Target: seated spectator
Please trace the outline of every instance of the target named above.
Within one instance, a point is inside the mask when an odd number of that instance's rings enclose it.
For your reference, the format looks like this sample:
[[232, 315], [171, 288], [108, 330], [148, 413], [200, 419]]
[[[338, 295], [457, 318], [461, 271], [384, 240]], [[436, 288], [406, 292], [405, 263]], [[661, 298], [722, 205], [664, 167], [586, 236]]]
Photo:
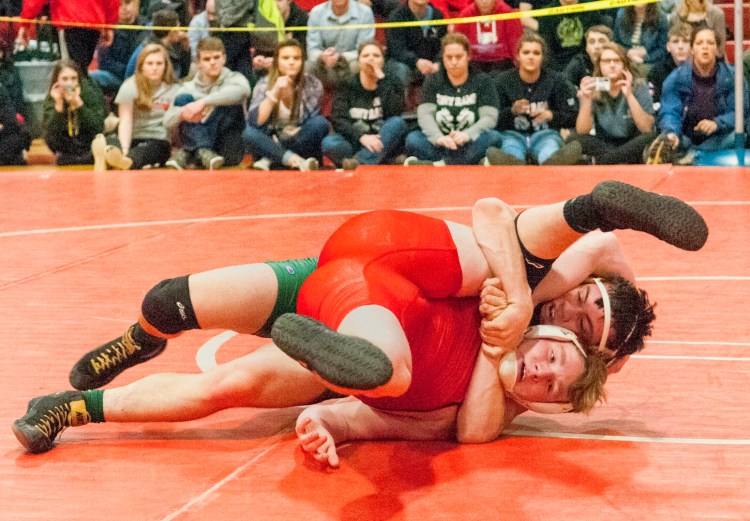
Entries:
[[[141, 30], [121, 29], [115, 29], [113, 33], [113, 40], [111, 45], [99, 45], [97, 50], [98, 62], [98, 70], [90, 71], [90, 76], [100, 87], [105, 95], [114, 97], [125, 78], [126, 68], [131, 57], [140, 44], [143, 38], [143, 34]], [[146, 25], [147, 19], [137, 15], [137, 0], [120, 0], [118, 24], [131, 25]]]
[[679, 0], [674, 10], [669, 17], [669, 23], [672, 25], [678, 22], [686, 23], [692, 26], [694, 31], [702, 27], [708, 27], [713, 29], [720, 44], [718, 50], [719, 56], [724, 57], [724, 42], [726, 42], [726, 24], [724, 12], [709, 0]]
[[[301, 45], [304, 50], [306, 47], [307, 30], [283, 31], [283, 36], [269, 46], [256, 47], [252, 50], [253, 54], [252, 63], [252, 76], [249, 78], [253, 86], [257, 83], [259, 79], [266, 75], [272, 64], [274, 52], [279, 41], [286, 39], [296, 39]], [[275, 0], [275, 5], [279, 12], [280, 22], [283, 27], [300, 27], [307, 26], [308, 18], [308, 13], [300, 8], [290, 0]]]
[[13, 105], [13, 109], [14, 113], [21, 114], [24, 119], [28, 117], [27, 107], [24, 102], [23, 87], [20, 75], [14, 64], [12, 45], [11, 41], [6, 41], [0, 37], [0, 86], [4, 87], [9, 97], [9, 103]]
[[[135, 72], [138, 55], [144, 46], [150, 43], [158, 43], [165, 47], [169, 54], [175, 74], [178, 79], [186, 78], [190, 70], [191, 56], [189, 40], [186, 32], [182, 30], [152, 29], [142, 42], [132, 54], [128, 62], [125, 73], [126, 78], [132, 76]], [[155, 12], [152, 17], [153, 27], [179, 27], [179, 18], [175, 11], [163, 9]]]
[[[276, 5], [284, 22], [285, 28], [296, 27], [306, 27], [308, 24], [308, 13], [297, 5], [293, 0], [276, 0]], [[287, 31], [285, 32], [285, 39], [296, 39], [301, 45], [303, 49], [306, 49], [307, 30], [301, 30]]]
[[[718, 60], [720, 43], [715, 30], [705, 27], [694, 32], [691, 42], [693, 60], [678, 67], [668, 76], [663, 86], [660, 111], [658, 115], [658, 128], [664, 137], [659, 139], [683, 156], [678, 162], [682, 164], [690, 164], [699, 152], [734, 149], [735, 101], [734, 68], [722, 60]], [[744, 114], [748, 113], [748, 87], [743, 78], [743, 100]], [[649, 152], [651, 157], [659, 150], [656, 141]]]
[[[441, 40], [447, 33], [447, 25], [423, 25], [411, 27], [390, 27], [385, 29], [387, 63], [386, 67], [406, 88], [413, 84], [421, 84], [425, 76], [436, 73], [440, 67], [440, 56]], [[444, 19], [444, 14], [427, 0], [407, 0], [388, 17], [388, 23], [440, 20]]]
[[469, 63], [470, 44], [466, 36], [460, 33], [448, 33], [442, 40], [443, 66], [440, 71], [428, 77], [423, 85], [420, 104], [416, 110], [420, 129], [410, 132], [406, 139], [405, 152], [408, 157], [405, 165], [426, 164], [462, 164], [475, 165], [484, 159], [498, 116], [498, 101], [495, 89], [489, 88], [490, 80], [486, 74], [473, 70]]
[[[746, 80], [750, 85], [750, 49], [743, 52], [743, 72]], [[746, 132], [750, 132], [750, 129], [746, 127]]]
[[573, 57], [563, 71], [563, 75], [568, 82], [575, 86], [579, 86], [583, 77], [593, 75], [594, 63], [598, 57], [598, 53], [604, 44], [613, 41], [614, 37], [614, 33], [609, 27], [602, 25], [596, 25], [591, 27], [586, 31], [585, 38], [586, 43], [585, 48], [585, 52], [582, 52]]
[[[539, 25], [538, 31], [546, 43], [545, 64], [559, 71], [563, 71], [573, 57], [585, 50], [586, 43], [585, 38], [586, 31], [593, 25], [612, 25], [611, 17], [604, 11], [585, 11], [583, 12], [574, 12], [556, 15], [545, 16], [538, 19]], [[580, 0], [555, 0], [542, 7], [549, 8], [569, 6], [578, 4]]]
[[210, 28], [218, 27], [218, 22], [216, 14], [216, 5], [215, 0], [206, 0], [205, 9], [193, 17], [189, 24], [188, 36], [191, 52], [191, 57], [194, 62], [197, 58], [197, 46], [200, 41], [211, 36]]
[[239, 164], [243, 157], [241, 137], [244, 126], [244, 113], [243, 106], [250, 94], [250, 85], [244, 76], [225, 67], [226, 55], [222, 41], [215, 37], [210, 37], [198, 43], [198, 72], [193, 79], [184, 83], [177, 92], [174, 100], [164, 117], [164, 124], [168, 130], [176, 128], [179, 132], [180, 146], [165, 165], [171, 168], [181, 170], [192, 164], [210, 170], [216, 170], [225, 165], [232, 166]]
[[622, 7], [617, 12], [614, 26], [615, 42], [627, 49], [627, 54], [631, 64], [640, 68], [644, 76], [653, 64], [663, 59], [666, 54], [665, 48], [668, 36], [668, 24], [666, 16], [655, 3]]
[[[489, 74], [493, 78], [498, 73], [514, 67], [514, 57], [518, 42], [523, 32], [523, 26], [519, 18], [509, 20], [491, 20], [459, 24], [455, 25], [455, 31], [465, 34], [471, 43], [471, 61], [480, 70]], [[460, 18], [503, 14], [518, 11], [508, 6], [503, 0], [475, 0], [459, 14]]]
[[31, 143], [31, 139], [28, 131], [22, 122], [22, 118], [18, 114], [10, 96], [4, 86], [0, 82], [0, 166], [19, 166], [26, 165], [23, 152], [29, 150]]
[[[348, 78], [350, 72], [356, 72], [358, 47], [361, 43], [374, 39], [375, 35], [373, 26], [356, 29], [339, 29], [349, 25], [369, 25], [374, 24], [372, 9], [354, 0], [329, 0], [316, 6], [311, 10], [308, 23], [306, 71], [317, 76], [325, 86], [332, 86]], [[337, 29], [318, 29], [321, 27], [337, 27]]]
[[566, 82], [561, 73], [542, 67], [546, 48], [543, 38], [535, 33], [528, 32], [520, 38], [517, 53], [518, 68], [501, 73], [496, 80], [500, 109], [497, 127], [501, 137], [500, 149], [493, 145], [487, 152], [488, 162], [493, 165], [524, 165], [528, 163], [546, 165], [577, 164], [581, 158], [581, 146], [576, 141], [564, 145], [559, 129], [574, 127], [577, 114], [576, 91], [574, 86]]
[[95, 170], [103, 170], [110, 168], [121, 170], [133, 169], [137, 170], [149, 166], [164, 165], [170, 157], [171, 147], [163, 121], [166, 111], [172, 103], [179, 88], [166, 49], [159, 44], [149, 44], [143, 48], [138, 57], [135, 75], [127, 79], [121, 87], [115, 100], [120, 118], [117, 135], [110, 135], [105, 139], [103, 135], [97, 135], [92, 144], [92, 151], [94, 158]]
[[242, 74], [250, 81], [255, 81], [252, 65], [253, 52], [265, 56], [272, 54], [274, 47], [283, 36], [283, 20], [274, 0], [215, 0], [218, 25], [223, 28], [246, 29], [250, 27], [279, 29], [274, 31], [220, 31], [218, 37], [223, 41], [227, 55], [227, 68]]
[[50, 89], [43, 106], [43, 124], [45, 141], [50, 150], [56, 154], [57, 165], [93, 164], [91, 145], [95, 136], [102, 132], [106, 113], [104, 97], [97, 84], [82, 74], [76, 62], [64, 59], [59, 61], [53, 70]]
[[184, 27], [189, 25], [191, 17], [191, 11], [188, 5], [188, 0], [148, 0], [146, 3], [146, 9], [141, 9], [141, 12], [145, 12], [146, 18], [152, 18], [155, 12], [166, 9], [177, 13], [179, 20], [179, 26]]
[[357, 0], [362, 4], [371, 8], [375, 16], [382, 20], [387, 20], [390, 16], [400, 5], [400, 0]]
[[690, 25], [683, 23], [676, 23], [670, 27], [666, 47], [668, 53], [659, 62], [655, 62], [649, 71], [647, 78], [652, 92], [652, 97], [655, 104], [660, 104], [661, 95], [663, 83], [671, 72], [676, 68], [689, 60], [691, 56], [691, 50], [690, 43], [693, 30]]
[[[647, 85], [631, 62], [624, 48], [612, 42], [605, 44], [602, 48], [595, 65], [594, 77], [587, 76], [582, 79], [579, 91], [580, 106], [576, 123], [576, 133], [570, 137], [581, 143], [582, 152], [592, 158], [595, 164], [642, 164], [643, 150], [655, 139], [653, 102]], [[596, 135], [589, 134], [593, 128]]]
[[271, 168], [286, 167], [303, 171], [318, 169], [321, 156], [321, 142], [329, 131], [328, 121], [319, 113], [323, 88], [321, 82], [316, 77], [304, 72], [304, 51], [300, 43], [294, 39], [278, 43], [269, 73], [255, 86], [247, 117], [247, 126], [243, 135], [245, 146], [255, 161], [253, 168], [267, 170]]
[[336, 89], [331, 118], [335, 133], [324, 137], [322, 144], [323, 154], [331, 159], [336, 166], [349, 170], [360, 164], [371, 165], [392, 162], [403, 150], [407, 127], [402, 115], [405, 105], [404, 86], [390, 74], [383, 72], [384, 60], [382, 44], [376, 41], [364, 42], [360, 47], [358, 60], [359, 73], [352, 76], [350, 80]]

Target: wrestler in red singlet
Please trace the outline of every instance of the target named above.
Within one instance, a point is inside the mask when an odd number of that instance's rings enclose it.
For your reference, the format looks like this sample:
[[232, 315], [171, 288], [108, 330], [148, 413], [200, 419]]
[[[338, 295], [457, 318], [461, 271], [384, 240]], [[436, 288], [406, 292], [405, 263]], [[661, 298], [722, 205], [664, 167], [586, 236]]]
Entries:
[[461, 288], [462, 275], [456, 248], [446, 223], [438, 219], [402, 211], [374, 211], [357, 216], [344, 223], [328, 240], [321, 253], [318, 267], [300, 289], [297, 312], [312, 317], [335, 329], [349, 312], [361, 306], [376, 304], [389, 309], [398, 318], [409, 342], [412, 358], [412, 383], [403, 395], [391, 398], [373, 398], [361, 397], [362, 401], [378, 408], [405, 410], [430, 410], [461, 402], [464, 398], [481, 342], [479, 334], [480, 319], [478, 298], [452, 298]]

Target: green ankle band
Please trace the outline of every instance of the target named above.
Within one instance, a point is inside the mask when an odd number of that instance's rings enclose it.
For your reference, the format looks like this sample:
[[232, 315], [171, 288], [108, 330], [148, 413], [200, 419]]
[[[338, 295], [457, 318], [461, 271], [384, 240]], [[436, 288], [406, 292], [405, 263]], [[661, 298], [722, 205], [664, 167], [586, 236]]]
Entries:
[[82, 391], [83, 396], [86, 406], [86, 408], [90, 415], [91, 419], [90, 421], [94, 423], [100, 423], [105, 422], [103, 408], [103, 390], [89, 390], [87, 391]]

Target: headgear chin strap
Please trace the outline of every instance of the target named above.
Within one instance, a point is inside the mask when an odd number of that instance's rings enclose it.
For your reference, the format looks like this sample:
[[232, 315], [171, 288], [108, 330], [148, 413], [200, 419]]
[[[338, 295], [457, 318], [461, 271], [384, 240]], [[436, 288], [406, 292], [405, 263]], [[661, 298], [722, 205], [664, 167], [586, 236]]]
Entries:
[[[513, 392], [517, 379], [517, 357], [515, 351], [505, 356], [500, 362], [499, 367], [500, 379], [506, 391], [516, 402], [533, 411], [544, 414], [553, 414], [571, 412], [574, 406], [569, 403], [549, 403], [529, 402], [516, 396]], [[524, 336], [525, 340], [543, 338], [572, 342], [585, 359], [587, 355], [574, 333], [562, 327], [551, 325], [539, 325], [528, 328]]]

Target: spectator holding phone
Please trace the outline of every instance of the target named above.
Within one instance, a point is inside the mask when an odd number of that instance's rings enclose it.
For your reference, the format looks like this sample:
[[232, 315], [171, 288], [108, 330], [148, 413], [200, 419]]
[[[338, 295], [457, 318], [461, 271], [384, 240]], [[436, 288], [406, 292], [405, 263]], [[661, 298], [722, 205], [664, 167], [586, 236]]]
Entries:
[[60, 60], [53, 70], [50, 89], [43, 106], [43, 125], [46, 142], [51, 151], [56, 153], [57, 165], [92, 164], [94, 159], [91, 150], [91, 145], [96, 135], [102, 132], [106, 115], [104, 96], [97, 84], [82, 74], [77, 63], [71, 60]]
[[[579, 92], [580, 106], [576, 122], [576, 133], [569, 139], [580, 141], [583, 154], [588, 155], [596, 164], [637, 164], [642, 162], [643, 151], [657, 135], [653, 132], [654, 118], [653, 101], [647, 84], [638, 74], [625, 49], [614, 42], [603, 44], [595, 64], [594, 77], [586, 76], [581, 80]], [[589, 133], [595, 128], [595, 136]]]

